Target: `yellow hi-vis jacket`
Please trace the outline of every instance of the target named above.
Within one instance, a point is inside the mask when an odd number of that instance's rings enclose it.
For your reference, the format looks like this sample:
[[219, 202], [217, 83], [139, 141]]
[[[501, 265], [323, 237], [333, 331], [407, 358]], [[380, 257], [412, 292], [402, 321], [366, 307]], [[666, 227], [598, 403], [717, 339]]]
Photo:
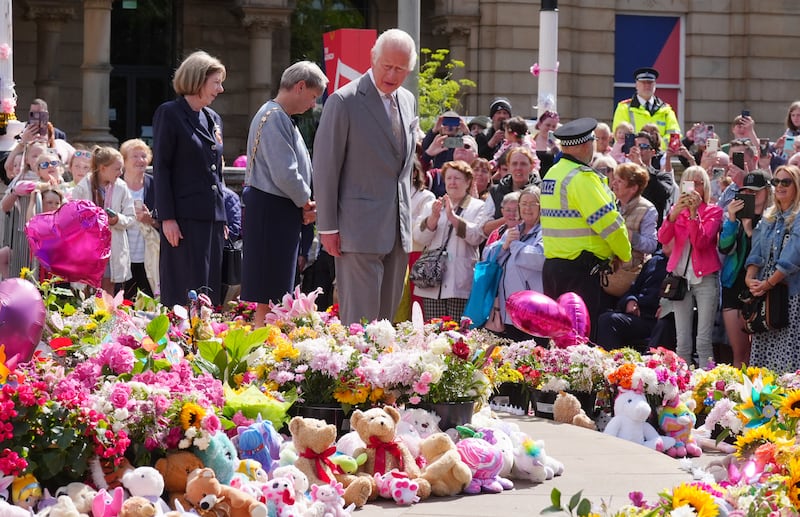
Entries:
[[634, 127], [634, 133], [638, 133], [645, 124], [653, 123], [658, 127], [662, 140], [662, 149], [665, 149], [668, 144], [668, 135], [672, 133], [682, 133], [676, 116], [671, 106], [657, 97], [653, 97], [654, 107], [653, 113], [648, 112], [646, 108], [640, 104], [637, 95], [631, 99], [627, 99], [618, 103], [614, 115], [612, 125], [612, 134], [621, 122], [630, 122]]
[[568, 155], [564, 155], [548, 172], [541, 186], [541, 223], [545, 258], [575, 259], [585, 250], [602, 259], [618, 257], [623, 261], [631, 260], [631, 247], [623, 218], [616, 207], [614, 194], [608, 188], [607, 179], [588, 166], [576, 161]]

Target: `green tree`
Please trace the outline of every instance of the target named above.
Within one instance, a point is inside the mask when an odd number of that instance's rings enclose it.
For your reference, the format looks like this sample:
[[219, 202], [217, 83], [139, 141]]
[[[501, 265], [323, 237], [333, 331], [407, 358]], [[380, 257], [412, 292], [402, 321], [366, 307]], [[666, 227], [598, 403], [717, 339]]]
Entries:
[[460, 97], [462, 88], [477, 86], [474, 81], [467, 79], [453, 79], [453, 70], [465, 67], [464, 62], [454, 59], [447, 59], [450, 51], [446, 49], [431, 50], [423, 47], [420, 51], [422, 55], [419, 76], [419, 102], [420, 124], [421, 129], [426, 132], [434, 126], [437, 117], [444, 111], [453, 110], [457, 111], [461, 104]]

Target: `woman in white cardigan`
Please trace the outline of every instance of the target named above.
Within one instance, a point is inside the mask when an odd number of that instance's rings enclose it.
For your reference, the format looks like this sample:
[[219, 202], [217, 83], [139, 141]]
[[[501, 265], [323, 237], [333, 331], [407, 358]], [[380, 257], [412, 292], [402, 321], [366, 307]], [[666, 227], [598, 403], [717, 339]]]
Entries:
[[115, 284], [121, 284], [131, 278], [130, 255], [126, 229], [136, 222], [133, 200], [126, 184], [121, 178], [123, 163], [122, 155], [115, 149], [108, 147], [98, 147], [93, 151], [91, 172], [76, 186], [72, 193], [72, 198], [89, 200], [106, 210], [112, 235], [111, 246], [111, 255], [102, 282], [102, 288], [111, 295], [116, 294]]
[[415, 287], [415, 293], [422, 298], [425, 317], [429, 319], [448, 316], [457, 321], [461, 318], [472, 286], [474, 266], [480, 256], [478, 247], [485, 238], [480, 229], [484, 221], [479, 217], [484, 202], [470, 196], [473, 175], [470, 167], [465, 161], [452, 161], [444, 164], [441, 171], [445, 180], [446, 194], [441, 198], [431, 201], [422, 211], [423, 215], [413, 224], [413, 239], [430, 249], [440, 247], [446, 244], [446, 266], [441, 285], [437, 287]]

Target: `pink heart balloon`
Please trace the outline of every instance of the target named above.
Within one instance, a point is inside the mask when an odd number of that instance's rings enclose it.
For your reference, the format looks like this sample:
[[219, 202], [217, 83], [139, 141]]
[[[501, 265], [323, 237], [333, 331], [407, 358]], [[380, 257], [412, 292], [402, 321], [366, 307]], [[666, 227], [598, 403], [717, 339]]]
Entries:
[[32, 252], [46, 269], [70, 282], [82, 282], [99, 288], [111, 251], [111, 231], [108, 226], [108, 218], [104, 210], [88, 200], [74, 200], [63, 205], [56, 211], [35, 215], [27, 224], [25, 230]]
[[570, 321], [570, 331], [564, 335], [555, 340], [556, 346], [563, 348], [577, 344], [581, 344], [586, 342], [591, 326], [588, 310], [583, 299], [576, 293], [572, 292], [568, 292], [563, 294], [558, 298], [557, 302], [565, 311]]
[[544, 337], [557, 337], [568, 333], [572, 328], [570, 320], [563, 307], [546, 295], [535, 291], [520, 291], [511, 295], [506, 302], [506, 311], [517, 328], [535, 336]]
[[45, 308], [40, 292], [32, 283], [20, 278], [11, 278], [0, 282], [0, 344], [5, 344], [5, 352], [8, 364], [13, 364], [30, 360], [36, 347], [40, 341], [45, 320]]

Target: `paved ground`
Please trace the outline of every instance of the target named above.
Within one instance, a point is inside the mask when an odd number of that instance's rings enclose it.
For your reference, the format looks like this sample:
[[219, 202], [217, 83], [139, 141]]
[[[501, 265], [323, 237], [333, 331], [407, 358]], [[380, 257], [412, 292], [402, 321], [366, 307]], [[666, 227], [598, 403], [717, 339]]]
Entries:
[[[570, 496], [580, 490], [594, 502], [606, 501], [614, 510], [628, 502], [629, 491], [641, 491], [649, 501], [655, 499], [659, 491], [690, 480], [689, 474], [680, 469], [678, 460], [638, 445], [593, 431], [565, 424], [560, 424], [534, 417], [522, 417], [502, 416], [518, 423], [522, 429], [536, 439], [544, 439], [547, 453], [565, 463], [565, 473], [561, 476], [538, 485], [516, 482], [516, 489], [498, 494], [464, 495], [451, 498], [433, 498], [409, 507], [399, 507], [392, 502], [382, 501], [368, 505], [354, 513], [354, 517], [422, 517], [453, 516], [509, 517], [515, 515], [537, 515], [550, 504], [550, 491], [556, 486], [562, 493], [562, 500], [568, 501]], [[693, 461], [703, 466], [710, 458], [705, 456]]]

